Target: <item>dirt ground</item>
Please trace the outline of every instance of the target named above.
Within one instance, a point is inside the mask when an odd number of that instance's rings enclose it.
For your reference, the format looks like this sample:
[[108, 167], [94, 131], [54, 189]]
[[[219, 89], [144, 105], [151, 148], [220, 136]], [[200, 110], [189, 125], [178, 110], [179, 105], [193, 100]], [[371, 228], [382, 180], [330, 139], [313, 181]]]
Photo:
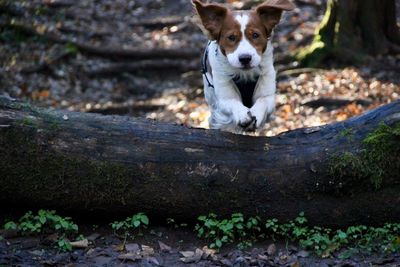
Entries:
[[302, 266], [319, 267], [353, 267], [388, 266], [393, 267], [400, 266], [400, 255], [370, 255], [356, 254], [348, 258], [342, 258], [343, 251], [336, 253], [328, 258], [321, 258], [292, 244], [267, 240], [255, 244], [249, 249], [240, 249], [234, 244], [225, 247], [218, 252], [208, 249], [205, 241], [197, 238], [191, 228], [157, 227], [152, 227], [141, 236], [137, 236], [133, 239], [126, 239], [114, 235], [110, 227], [102, 226], [93, 226], [91, 230], [87, 225], [83, 235], [89, 240], [89, 245], [84, 248], [76, 248], [71, 252], [63, 252], [51, 245], [55, 236], [29, 237], [7, 237], [0, 242], [0, 266], [118, 266], [162, 266], [169, 267], [176, 266], [180, 267], [211, 266], [283, 266], [298, 267]]
[[[0, 16], [0, 93], [27, 100], [39, 106], [88, 112], [136, 116], [198, 127], [208, 127], [207, 119], [209, 114], [203, 95], [200, 67], [200, 58], [207, 40], [196, 26], [190, 1], [184, 0], [19, 0], [14, 0], [7, 7], [8, 16]], [[260, 134], [269, 136], [300, 127], [313, 126], [344, 120], [378, 106], [399, 99], [400, 89], [400, 55], [384, 55], [369, 59], [365, 64], [354, 66], [344, 66], [331, 63], [320, 69], [296, 69], [297, 63], [288, 56], [311, 42], [314, 31], [323, 16], [326, 0], [296, 0], [297, 10], [284, 15], [282, 22], [277, 28], [273, 41], [276, 68], [278, 72], [277, 108], [274, 120], [270, 122]], [[294, 244], [276, 244], [276, 252], [268, 250], [275, 241], [264, 241], [247, 250], [239, 250], [233, 245], [212, 256], [204, 247], [207, 242], [197, 239], [192, 229], [175, 229], [171, 227], [154, 227], [142, 237], [127, 241], [123, 247], [124, 240], [115, 236], [109, 228], [92, 229], [86, 224], [84, 234], [90, 241], [89, 247], [65, 253], [53, 248], [45, 237], [29, 237], [5, 236], [0, 242], [0, 266], [292, 266], [400, 266], [400, 255], [355, 256], [350, 259], [339, 259], [339, 255], [324, 260], [303, 251]], [[187, 57], [163, 59], [159, 56], [144, 61], [140, 59], [140, 54], [157, 48], [188, 51]], [[193, 251], [195, 258], [193, 262], [183, 263], [181, 251]], [[229, 1], [236, 7], [249, 6], [252, 1]], [[96, 52], [89, 49], [79, 51], [79, 44], [91, 48], [104, 48]], [[150, 66], [161, 65], [157, 68], [142, 67], [138, 69], [136, 65], [144, 62]], [[14, 19], [14, 27], [10, 28], [7, 21], [10, 16]], [[126, 56], [123, 51], [137, 51]], [[106, 51], [118, 51], [112, 56]]]

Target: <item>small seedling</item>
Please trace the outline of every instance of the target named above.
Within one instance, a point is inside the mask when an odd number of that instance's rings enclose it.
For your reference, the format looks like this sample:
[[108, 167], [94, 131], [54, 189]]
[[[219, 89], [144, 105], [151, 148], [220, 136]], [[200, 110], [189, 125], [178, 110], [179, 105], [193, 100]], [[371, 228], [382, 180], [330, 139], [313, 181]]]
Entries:
[[132, 230], [136, 230], [138, 233], [138, 235], [141, 235], [141, 231], [142, 229], [147, 227], [149, 223], [149, 220], [147, 216], [143, 213], [138, 213], [130, 217], [128, 217], [122, 221], [116, 221], [112, 223], [111, 222], [111, 227], [114, 231], [114, 233], [118, 236], [122, 236], [126, 239], [129, 236], [133, 238], [134, 236], [131, 231]]
[[216, 214], [211, 213], [207, 216], [199, 216], [198, 219], [201, 222], [196, 225], [195, 229], [199, 238], [205, 238], [210, 241], [209, 247], [212, 248], [220, 249], [224, 244], [231, 243], [235, 241], [239, 241], [238, 246], [242, 248], [248, 247], [252, 245], [252, 241], [255, 240], [255, 237], [261, 230], [259, 226], [259, 221], [260, 221], [258, 217], [252, 217], [247, 220], [243, 217], [243, 214], [239, 213], [232, 214], [230, 219], [218, 220]]

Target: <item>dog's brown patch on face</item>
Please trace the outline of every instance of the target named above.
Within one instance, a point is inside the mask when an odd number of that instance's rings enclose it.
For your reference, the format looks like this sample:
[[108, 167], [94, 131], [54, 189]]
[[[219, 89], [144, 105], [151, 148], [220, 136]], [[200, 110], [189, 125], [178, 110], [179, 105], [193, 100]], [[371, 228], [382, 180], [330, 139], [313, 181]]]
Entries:
[[259, 55], [262, 55], [266, 49], [271, 32], [266, 29], [262, 20], [255, 10], [248, 13], [249, 17], [249, 21], [246, 27], [245, 31], [245, 35], [247, 39], [256, 50]]
[[218, 43], [221, 49], [222, 53], [226, 56], [226, 55], [234, 52], [238, 46], [243, 37], [242, 35], [243, 35], [241, 31], [241, 27], [238, 21], [235, 19], [234, 14], [232, 11], [228, 11], [227, 15], [222, 23], [220, 35], [218, 41]]

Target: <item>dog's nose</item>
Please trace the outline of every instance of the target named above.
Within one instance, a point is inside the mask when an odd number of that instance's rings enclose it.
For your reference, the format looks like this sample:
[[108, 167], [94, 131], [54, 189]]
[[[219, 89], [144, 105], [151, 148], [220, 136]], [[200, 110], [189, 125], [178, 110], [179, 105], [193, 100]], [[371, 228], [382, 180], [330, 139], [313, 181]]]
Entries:
[[249, 54], [243, 54], [239, 56], [239, 62], [244, 66], [250, 65], [249, 64], [251, 61], [252, 60], [252, 56]]

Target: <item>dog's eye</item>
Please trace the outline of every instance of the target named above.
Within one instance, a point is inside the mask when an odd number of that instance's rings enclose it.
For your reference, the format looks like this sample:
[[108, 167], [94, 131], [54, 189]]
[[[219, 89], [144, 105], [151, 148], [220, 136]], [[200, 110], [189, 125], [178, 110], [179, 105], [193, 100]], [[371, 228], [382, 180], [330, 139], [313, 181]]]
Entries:
[[229, 35], [227, 38], [228, 40], [232, 42], [236, 41], [236, 36], [234, 35]]
[[252, 35], [252, 38], [255, 39], [259, 38], [259, 34], [254, 32]]

